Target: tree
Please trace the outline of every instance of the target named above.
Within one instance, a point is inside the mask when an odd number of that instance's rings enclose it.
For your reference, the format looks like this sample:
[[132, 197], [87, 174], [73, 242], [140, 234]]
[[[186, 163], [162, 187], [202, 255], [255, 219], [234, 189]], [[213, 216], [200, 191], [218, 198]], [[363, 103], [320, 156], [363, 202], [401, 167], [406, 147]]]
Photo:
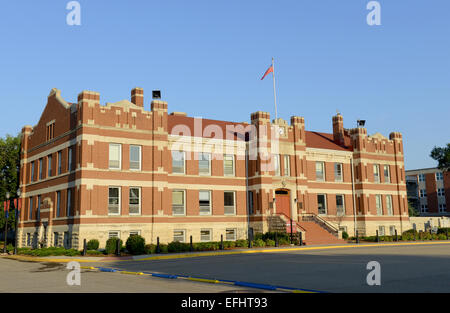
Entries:
[[431, 152], [430, 157], [437, 161], [438, 161], [438, 168], [443, 171], [449, 171], [450, 169], [450, 143], [448, 143], [446, 147], [434, 147], [432, 151]]
[[[0, 231], [4, 230], [5, 214], [3, 208], [3, 204], [6, 199], [6, 192], [10, 192], [10, 199], [16, 198], [18, 194], [16, 194], [19, 184], [18, 172], [20, 164], [20, 148], [21, 142], [20, 135], [16, 136], [6, 135], [6, 138], [0, 138], [0, 215]], [[10, 210], [8, 221], [8, 226], [11, 229], [15, 227], [15, 209], [12, 203]]]

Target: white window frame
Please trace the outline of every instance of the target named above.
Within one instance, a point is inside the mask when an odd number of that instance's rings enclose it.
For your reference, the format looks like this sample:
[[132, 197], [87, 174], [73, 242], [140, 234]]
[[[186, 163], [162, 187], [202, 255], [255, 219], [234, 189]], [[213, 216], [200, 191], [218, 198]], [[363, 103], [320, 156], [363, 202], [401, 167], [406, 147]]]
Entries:
[[436, 177], [435, 175], [436, 181], [442, 181], [443, 179], [443, 173], [441, 172], [436, 172]]
[[[236, 241], [237, 239], [237, 232], [236, 228], [227, 228], [226, 231], [226, 235], [225, 237], [226, 241]], [[227, 232], [232, 231], [233, 235], [233, 237], [231, 238], [229, 237], [229, 233]]]
[[[138, 145], [130, 145], [129, 148], [129, 169], [132, 171], [141, 171], [142, 165], [142, 146]], [[138, 152], [139, 157], [138, 164], [139, 162], [138, 168], [132, 168], [131, 166], [132, 162], [131, 157], [131, 153], [132, 147], [137, 147], [139, 150], [139, 154]], [[137, 161], [132, 161], [135, 162]]]
[[387, 215], [392, 216], [393, 214], [393, 200], [392, 195], [385, 195], [386, 201], [386, 207]]
[[[142, 192], [141, 187], [131, 186], [129, 188], [129, 202], [128, 200], [129, 208], [129, 215], [141, 215], [142, 199]], [[132, 204], [130, 202], [131, 198], [130, 193], [131, 193], [131, 189], [135, 189], [139, 190], [139, 194], [138, 201], [139, 199], [138, 208], [138, 212], [136, 213], [131, 213], [131, 208]]]
[[274, 154], [272, 155], [273, 159], [274, 171], [274, 176], [281, 176], [281, 172], [280, 155], [278, 154]]
[[394, 225], [390, 225], [389, 228], [390, 234], [391, 236], [395, 235], [395, 226]]
[[[113, 216], [117, 216], [121, 214], [121, 187], [119, 186], [108, 186], [108, 215]], [[111, 213], [110, 210], [110, 205], [109, 200], [110, 202], [109, 190], [113, 188], [117, 188], [118, 190], [118, 212], [116, 213]]]
[[[345, 216], [345, 195], [343, 194], [336, 194], [336, 215], [339, 216]], [[340, 213], [339, 214], [339, 210], [337, 202], [337, 198], [338, 196], [342, 197], [342, 210], [341, 208], [342, 212]]]
[[[236, 192], [234, 191], [229, 190], [225, 190], [224, 193], [224, 215], [236, 215]], [[225, 193], [232, 193], [233, 195], [233, 206], [225, 205]], [[232, 206], [233, 210], [233, 213], [227, 213], [226, 210], [227, 208], [231, 208]]]
[[425, 182], [425, 174], [419, 174], [419, 182]]
[[[122, 145], [118, 143], [109, 143], [108, 150], [108, 168], [114, 170], [120, 170], [122, 167]], [[111, 164], [111, 148], [113, 146], [118, 146], [119, 148], [119, 161], [118, 159], [119, 164], [118, 167], [112, 167]], [[112, 160], [112, 161], [116, 161], [118, 160]]]
[[[116, 230], [112, 230], [108, 231], [108, 239], [115, 238], [121, 239], [120, 238], [120, 231]], [[116, 232], [117, 236], [112, 235], [115, 234]]]
[[[171, 202], [172, 214], [174, 216], [185, 216], [186, 214], [186, 190], [179, 189], [176, 189], [172, 190], [172, 204]], [[182, 192], [183, 194], [183, 212], [182, 214], [178, 214], [174, 213], [173, 205], [174, 207], [173, 200], [173, 193], [175, 192]]]
[[[186, 152], [184, 151], [175, 150], [171, 150], [172, 164], [172, 174], [175, 174], [182, 175], [186, 173]], [[180, 153], [183, 157], [183, 171], [181, 172], [176, 172], [175, 173], [173, 164], [174, 160], [174, 153]]]
[[385, 236], [385, 226], [379, 226], [379, 230], [378, 228], [379, 232], [379, 236]]
[[[384, 183], [391, 183], [390, 166], [388, 165], [384, 165], [383, 167]], [[385, 169], [387, 168], [387, 174], [388, 174], [387, 176], [385, 175], [386, 173]]]
[[[199, 214], [202, 215], [211, 215], [212, 213], [212, 191], [210, 190], [199, 190]], [[208, 212], [202, 212], [202, 206], [200, 204], [200, 194], [203, 193], [208, 193], [209, 197], [209, 208]], [[205, 207], [204, 205], [203, 207]]]
[[[200, 152], [198, 154], [199, 156], [198, 161], [199, 171], [199, 175], [206, 176], [210, 176], [211, 174], [211, 162], [212, 156], [211, 158], [211, 153], [204, 152]], [[208, 172], [201, 172], [200, 167], [200, 161], [206, 161], [202, 159], [203, 155], [208, 155]]]
[[[334, 170], [335, 182], [343, 182], [343, 163], [335, 162], [334, 166]], [[340, 169], [340, 175], [337, 175], [337, 170], [338, 166]]]
[[[201, 229], [200, 232], [200, 241], [203, 242], [208, 242], [212, 241], [213, 236], [212, 231], [212, 229]], [[209, 233], [209, 238], [207, 240], [203, 238], [202, 232], [206, 232], [207, 230]]]
[[139, 235], [140, 237], [141, 233], [141, 230], [130, 230], [129, 232], [129, 236], [135, 235]]
[[[315, 163], [315, 167], [316, 181], [325, 181], [326, 174], [325, 173], [325, 162], [321, 161], [316, 161]], [[320, 163], [321, 167], [321, 172], [318, 172], [317, 167]], [[319, 178], [318, 173], [321, 173], [323, 177]]]
[[444, 197], [445, 195], [445, 189], [443, 188], [437, 188], [437, 195], [441, 197]]
[[374, 183], [381, 183], [380, 171], [380, 167], [379, 164], [373, 164], [373, 169]]
[[421, 207], [421, 212], [428, 212], [428, 205], [426, 204], [422, 204]]
[[[375, 194], [375, 203], [377, 211], [377, 215], [380, 216], [384, 215], [383, 214], [382, 196], [381, 194], [377, 194], [376, 196]], [[376, 200], [380, 199], [379, 200], [379, 201]]]
[[[186, 231], [183, 229], [174, 229], [173, 232], [173, 241], [176, 242], [174, 241], [182, 242], [182, 243], [186, 242]], [[183, 236], [183, 239], [181, 240], [175, 240], [175, 232], [182, 232]]]
[[283, 172], [283, 176], [290, 176], [290, 155], [284, 155], [284, 163]]
[[[224, 176], [235, 176], [235, 156], [232, 154], [225, 154], [223, 158], [223, 166]], [[225, 170], [225, 162], [227, 157], [231, 157], [232, 159], [232, 174], [227, 174]]]
[[327, 195], [325, 194], [317, 194], [317, 203], [319, 203], [318, 198], [319, 196], [323, 196], [324, 198], [324, 205], [325, 213], [320, 213], [319, 210], [319, 205], [318, 208], [318, 215], [326, 215], [328, 214], [327, 205]]
[[420, 198], [424, 198], [427, 197], [426, 190], [427, 189], [420, 189], [419, 193], [420, 197]]

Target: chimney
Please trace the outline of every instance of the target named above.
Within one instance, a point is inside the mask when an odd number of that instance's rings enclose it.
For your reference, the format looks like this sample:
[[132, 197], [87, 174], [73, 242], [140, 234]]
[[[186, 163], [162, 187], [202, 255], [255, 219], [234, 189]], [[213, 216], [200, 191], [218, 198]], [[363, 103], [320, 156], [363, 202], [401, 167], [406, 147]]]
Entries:
[[144, 105], [144, 92], [142, 88], [137, 87], [131, 90], [131, 102], [138, 106], [143, 107]]
[[338, 114], [332, 117], [333, 127], [333, 139], [336, 144], [343, 146], [344, 144], [344, 132], [343, 121], [343, 117], [340, 113], [336, 113]]

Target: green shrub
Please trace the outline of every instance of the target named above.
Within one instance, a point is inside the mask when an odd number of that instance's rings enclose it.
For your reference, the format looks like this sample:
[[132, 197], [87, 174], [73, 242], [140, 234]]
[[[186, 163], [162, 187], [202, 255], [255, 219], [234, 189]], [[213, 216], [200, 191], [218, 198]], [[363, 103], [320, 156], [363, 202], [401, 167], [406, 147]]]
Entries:
[[127, 239], [126, 244], [126, 248], [129, 253], [133, 255], [140, 255], [145, 253], [145, 240], [142, 236], [138, 235], [132, 235]]
[[148, 244], [146, 245], [145, 246], [145, 254], [152, 254], [156, 253], [156, 245], [152, 244]]
[[170, 252], [168, 250], [168, 245], [166, 244], [160, 244], [160, 253], [166, 253]]
[[265, 240], [266, 246], [270, 246], [271, 247], [275, 246], [275, 241], [271, 239], [267, 239], [266, 242]]
[[13, 253], [14, 249], [14, 247], [11, 243], [9, 244], [8, 244], [6, 248], [7, 248], [7, 252]]
[[450, 228], [438, 228], [437, 234], [439, 235], [440, 234], [445, 234], [446, 236], [447, 230], [450, 235]]
[[223, 242], [224, 246], [224, 249], [234, 248], [236, 245], [237, 244], [233, 241], [225, 241]]
[[290, 245], [290, 241], [289, 238], [279, 238], [278, 241], [279, 241], [279, 245]]
[[261, 239], [256, 239], [258, 240], [253, 241], [253, 246], [256, 247], [265, 247], [265, 241]]
[[179, 241], [175, 241], [168, 244], [168, 252], [173, 252], [177, 253], [181, 252], [185, 252], [190, 250], [190, 244], [186, 243], [178, 242]]
[[238, 240], [236, 240], [235, 245], [237, 247], [248, 247], [248, 240], [242, 239]]
[[91, 256], [103, 255], [103, 252], [96, 250], [87, 250], [86, 255]]
[[349, 237], [348, 233], [344, 231], [342, 233], [342, 239], [347, 240]]
[[413, 233], [418, 234], [417, 230], [411, 229], [404, 231], [403, 234], [415, 234]]
[[99, 247], [99, 241], [96, 239], [92, 239], [88, 241], [86, 246], [87, 250], [97, 250]]
[[73, 249], [65, 249], [62, 247], [51, 247], [47, 248], [36, 249], [24, 248], [18, 248], [18, 254], [42, 257], [47, 256], [76, 256], [81, 254], [81, 252], [77, 250]]
[[220, 243], [218, 242], [202, 242], [198, 243], [195, 243], [194, 246], [194, 250], [197, 251], [210, 251], [219, 250], [220, 248]]
[[114, 237], [109, 239], [108, 239], [106, 243], [106, 247], [105, 250], [106, 254], [115, 254], [116, 252], [117, 242], [119, 239], [120, 243], [120, 247], [122, 247], [123, 241], [118, 238]]

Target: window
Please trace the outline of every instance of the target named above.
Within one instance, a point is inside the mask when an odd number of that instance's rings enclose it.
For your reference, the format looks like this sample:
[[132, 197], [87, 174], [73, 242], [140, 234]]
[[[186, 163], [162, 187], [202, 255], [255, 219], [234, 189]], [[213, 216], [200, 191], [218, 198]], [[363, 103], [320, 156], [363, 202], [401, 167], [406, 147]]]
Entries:
[[375, 195], [376, 204], [377, 214], [378, 215], [383, 215], [382, 204], [382, 196], [380, 195]]
[[379, 226], [379, 236], [385, 236], [385, 227], [383, 226]]
[[392, 200], [392, 196], [390, 195], [386, 195], [386, 204], [387, 214], [389, 215], [393, 215]]
[[391, 236], [395, 235], [395, 226], [389, 226], [390, 234]]
[[318, 194], [317, 196], [318, 208], [318, 214], [323, 214], [321, 215], [327, 214], [326, 199], [326, 195], [322, 194]]
[[173, 233], [173, 241], [184, 242], [185, 240], [185, 230], [174, 230]]
[[422, 204], [421, 207], [421, 212], [427, 212], [428, 211], [428, 207], [427, 204]]
[[57, 159], [58, 165], [58, 174], [59, 176], [62, 172], [62, 153], [60, 150], [58, 153], [58, 161]]
[[273, 155], [274, 172], [275, 177], [276, 176], [280, 176], [281, 175], [280, 170], [280, 155]]
[[48, 163], [47, 167], [48, 171], [48, 177], [51, 177], [52, 175], [52, 155], [50, 155], [47, 157]]
[[40, 181], [43, 177], [43, 159], [41, 159], [43, 158], [39, 159], [39, 179]]
[[199, 153], [199, 174], [202, 175], [211, 175], [211, 169], [210, 165], [211, 161], [211, 154], [207, 153]]
[[71, 189], [67, 189], [67, 216], [72, 216], [72, 191]]
[[140, 197], [141, 193], [139, 187], [130, 187], [129, 190], [129, 214], [132, 215], [139, 215], [141, 210], [141, 202]]
[[420, 182], [424, 182], [425, 180], [425, 175], [423, 174], [419, 174], [419, 180]]
[[443, 173], [441, 172], [437, 172], [436, 175], [436, 180], [441, 181], [443, 180]]
[[69, 147], [68, 150], [68, 162], [67, 167], [68, 165], [68, 170], [69, 172], [73, 170], [73, 163], [72, 165], [73, 159], [73, 147]]
[[46, 132], [46, 140], [48, 141], [54, 138], [54, 130], [55, 122], [51, 122], [51, 123], [47, 125]]
[[380, 170], [379, 165], [375, 164], [373, 165], [374, 173], [374, 182], [376, 183], [380, 183]]
[[445, 192], [443, 188], [438, 188], [437, 191], [437, 195], [440, 196], [445, 196]]
[[284, 168], [283, 175], [286, 176], [290, 176], [290, 156], [288, 155], [284, 155]]
[[391, 183], [390, 176], [390, 170], [389, 165], [384, 165], [384, 182], [387, 183]]
[[342, 216], [345, 215], [345, 204], [344, 195], [336, 195], [336, 202], [337, 214], [338, 216]]
[[33, 197], [30, 197], [29, 200], [29, 219], [32, 220], [33, 206]]
[[32, 163], [31, 161], [31, 176], [30, 174], [31, 178], [31, 182], [35, 181], [34, 180], [35, 164], [34, 160]]
[[61, 207], [61, 192], [59, 191], [58, 190], [56, 196], [57, 200], [57, 204], [56, 217], [60, 217]]
[[446, 211], [446, 205], [445, 203], [443, 204], [439, 204], [439, 212], [441, 213], [445, 213]]
[[325, 174], [324, 171], [324, 162], [316, 162], [316, 180], [319, 181], [324, 181]]
[[116, 144], [113, 143], [109, 144], [109, 168], [112, 169], [120, 169], [121, 167], [121, 144]]
[[183, 190], [173, 190], [172, 193], [172, 211], [173, 215], [184, 215], [185, 213], [185, 191]]
[[181, 151], [172, 151], [172, 173], [180, 174], [184, 174], [185, 172], [185, 152]]
[[201, 229], [200, 233], [200, 237], [201, 241], [211, 241], [212, 235], [212, 231], [209, 229]]
[[229, 241], [235, 241], [236, 239], [236, 229], [226, 229], [226, 240]]
[[129, 236], [138, 235], [140, 235], [141, 231], [140, 233], [140, 230], [134, 230], [136, 231], [131, 231], [129, 232]]
[[426, 190], [427, 189], [420, 189], [420, 197], [422, 198], [427, 197]]
[[200, 215], [210, 215], [211, 213], [211, 191], [199, 191], [199, 199]]
[[343, 180], [343, 164], [341, 163], [335, 163], [335, 168], [334, 166], [335, 174], [335, 181], [338, 182], [342, 182]]
[[114, 238], [119, 238], [120, 240], [120, 231], [109, 231], [108, 233], [108, 237], [109, 239]]
[[27, 233], [26, 242], [28, 243], [25, 245], [30, 246], [31, 246], [32, 242], [31, 241], [31, 233]]
[[57, 247], [59, 243], [59, 235], [56, 231], [55, 233], [54, 231], [53, 236], [54, 241], [53, 246], [56, 247]]
[[232, 155], [225, 155], [224, 158], [224, 175], [227, 176], [233, 176], [235, 175], [234, 168], [234, 156]]
[[224, 214], [229, 215], [234, 215], [235, 213], [235, 192], [233, 191], [225, 191], [224, 194]]
[[254, 208], [253, 195], [253, 191], [248, 191], [248, 197], [249, 213], [250, 215], [254, 214]]
[[130, 146], [130, 170], [141, 170], [141, 146], [131, 145]]
[[111, 215], [119, 215], [120, 213], [120, 188], [118, 187], [109, 187], [108, 207], [108, 214]]
[[38, 203], [37, 202], [37, 207], [36, 220], [40, 220], [40, 210], [41, 200], [41, 196], [39, 195], [37, 199]]

